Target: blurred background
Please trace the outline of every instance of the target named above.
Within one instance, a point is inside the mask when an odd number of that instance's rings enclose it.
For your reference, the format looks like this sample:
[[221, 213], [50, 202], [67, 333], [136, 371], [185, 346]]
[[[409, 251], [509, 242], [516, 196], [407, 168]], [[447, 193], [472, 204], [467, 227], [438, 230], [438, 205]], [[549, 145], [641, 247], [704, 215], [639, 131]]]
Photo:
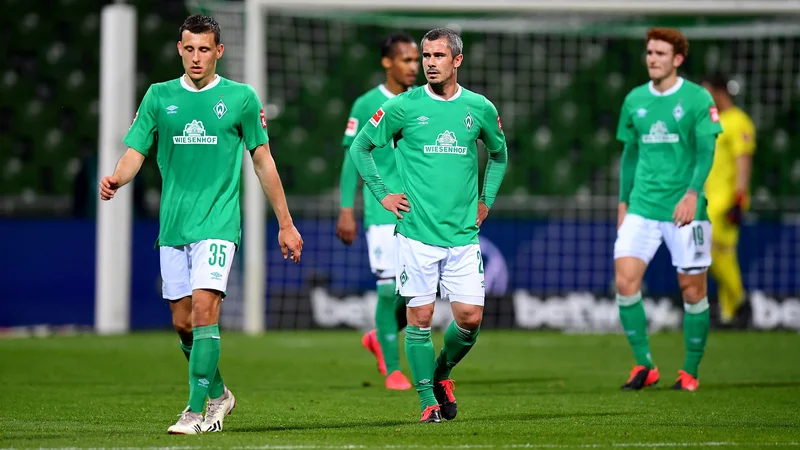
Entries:
[[[590, 331], [617, 331], [618, 315], [613, 300], [613, 253], [621, 145], [614, 139], [619, 111], [626, 92], [648, 80], [644, 65], [644, 35], [654, 25], [679, 27], [690, 39], [690, 54], [680, 73], [694, 82], [715, 69], [730, 75], [733, 100], [752, 117], [758, 133], [751, 187], [752, 205], [742, 229], [738, 253], [751, 314], [747, 327], [800, 329], [800, 226], [796, 217], [800, 207], [800, 29], [797, 14], [743, 15], [724, 9], [703, 15], [581, 12], [487, 13], [397, 11], [380, 13], [331, 8], [269, 10], [263, 17], [266, 85], [261, 91], [269, 126], [270, 142], [296, 224], [306, 241], [301, 265], [286, 264], [276, 244], [276, 227], [270, 212], [267, 219], [265, 329], [372, 327], [375, 297], [363, 230], [353, 247], [345, 247], [334, 235], [338, 206], [338, 180], [344, 154], [340, 144], [353, 100], [385, 79], [379, 60], [379, 42], [392, 31], [404, 31], [417, 38], [435, 26], [452, 26], [462, 33], [466, 55], [459, 83], [490, 98], [498, 106], [509, 145], [509, 167], [497, 201], [481, 232], [488, 293], [485, 327]], [[0, 56], [0, 229], [4, 294], [0, 304], [0, 328], [10, 334], [91, 329], [95, 322], [96, 225], [98, 173], [101, 9], [111, 1], [51, 0], [5, 0], [0, 25], [4, 46]], [[150, 84], [179, 77], [183, 70], [175, 48], [179, 26], [190, 13], [205, 12], [219, 20], [226, 51], [217, 72], [236, 81], [244, 81], [245, 8], [242, 2], [130, 0], [136, 11], [135, 106]], [[161, 179], [154, 159], [149, 157], [133, 185], [133, 219], [130, 246], [130, 329], [170, 328], [169, 306], [160, 297], [159, 255], [152, 245], [157, 235]], [[653, 329], [679, 328], [682, 315], [680, 295], [666, 249], [662, 248], [646, 273], [644, 293]], [[231, 329], [242, 328], [245, 239], [230, 278], [222, 325]], [[711, 300], [716, 300], [715, 282], [711, 281]]]

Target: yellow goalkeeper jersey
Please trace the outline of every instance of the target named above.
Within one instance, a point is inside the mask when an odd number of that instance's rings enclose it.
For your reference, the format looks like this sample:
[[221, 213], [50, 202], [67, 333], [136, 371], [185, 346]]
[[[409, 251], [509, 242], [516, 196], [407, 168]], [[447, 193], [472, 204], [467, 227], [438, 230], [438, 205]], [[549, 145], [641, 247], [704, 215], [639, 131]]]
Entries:
[[705, 189], [708, 200], [708, 211], [711, 216], [724, 213], [733, 203], [736, 185], [736, 157], [752, 154], [755, 150], [755, 127], [749, 116], [739, 108], [735, 106], [719, 113], [720, 121], [724, 132], [717, 136], [713, 166], [705, 184]]

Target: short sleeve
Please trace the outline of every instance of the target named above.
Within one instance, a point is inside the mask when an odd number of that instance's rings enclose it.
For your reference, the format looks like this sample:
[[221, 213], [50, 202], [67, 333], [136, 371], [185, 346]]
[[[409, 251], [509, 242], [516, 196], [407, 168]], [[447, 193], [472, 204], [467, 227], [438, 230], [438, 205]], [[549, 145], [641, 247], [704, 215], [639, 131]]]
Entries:
[[503, 130], [501, 119], [495, 106], [492, 102], [484, 98], [485, 105], [484, 114], [480, 137], [484, 144], [485, 149], [490, 153], [496, 153], [502, 151], [506, 145], [506, 141]]
[[716, 135], [722, 132], [722, 128], [720, 122], [719, 112], [709, 92], [704, 89], [698, 91], [698, 99], [694, 116], [695, 120], [695, 136], [701, 136]]
[[637, 134], [630, 109], [630, 102], [627, 96], [623, 103], [620, 113], [617, 131], [617, 140], [626, 143], [636, 140]]
[[745, 116], [735, 122], [735, 126], [725, 131], [725, 135], [729, 138], [734, 156], [750, 155], [754, 153], [756, 145], [755, 140], [755, 127], [751, 120]]
[[365, 133], [376, 147], [383, 147], [393, 140], [394, 136], [402, 129], [404, 117], [403, 106], [403, 101], [406, 95], [400, 95], [387, 100], [368, 120], [366, 124], [362, 127], [361, 133]]
[[247, 86], [247, 92], [244, 99], [241, 120], [242, 133], [245, 144], [248, 151], [252, 151], [259, 146], [268, 142], [267, 124], [265, 114], [260, 100], [253, 87]]
[[157, 133], [157, 95], [152, 84], [145, 94], [135, 114], [128, 131], [123, 139], [123, 143], [127, 146], [148, 157], [149, 152], [155, 141]]

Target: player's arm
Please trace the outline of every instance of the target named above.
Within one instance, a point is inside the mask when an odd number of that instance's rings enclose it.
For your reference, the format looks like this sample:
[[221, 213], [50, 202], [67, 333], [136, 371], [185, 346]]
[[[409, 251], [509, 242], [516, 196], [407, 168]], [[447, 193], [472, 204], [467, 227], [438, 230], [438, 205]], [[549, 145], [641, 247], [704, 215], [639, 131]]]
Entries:
[[357, 135], [350, 148], [350, 154], [359, 173], [375, 198], [388, 210], [394, 213], [398, 218], [403, 219], [399, 211], [409, 211], [409, 205], [404, 193], [390, 194], [379, 174], [373, 157], [371, 153], [375, 148], [387, 145], [401, 129], [404, 116], [402, 106], [403, 95], [389, 100], [370, 118], [368, 122]]
[[289, 210], [281, 180], [274, 160], [271, 154], [267, 132], [267, 126], [261, 103], [255, 92], [251, 89], [244, 102], [242, 116], [242, 131], [246, 147], [252, 158], [255, 172], [264, 193], [268, 199], [276, 215], [279, 225], [278, 241], [285, 259], [290, 257], [297, 264], [300, 260], [303, 243], [302, 238], [294, 225]]
[[361, 109], [358, 100], [352, 108], [342, 142], [342, 146], [344, 150], [343, 163], [340, 175], [340, 215], [337, 223], [336, 234], [346, 245], [352, 244], [355, 240], [357, 236], [357, 227], [354, 215], [354, 204], [359, 178], [359, 174], [351, 156], [349, 150], [355, 137], [362, 127], [366, 119], [357, 115]]
[[717, 136], [722, 130], [717, 109], [709, 93], [703, 89], [701, 95], [705, 98], [699, 102], [697, 110], [694, 114], [694, 129], [695, 145], [694, 170], [686, 193], [683, 198], [678, 204], [673, 215], [676, 225], [681, 226], [691, 223], [696, 216], [697, 200], [704, 187], [707, 177], [712, 169]]
[[487, 98], [485, 104], [484, 114], [480, 136], [488, 153], [488, 160], [484, 176], [483, 188], [479, 198], [479, 208], [476, 225], [481, 226], [495, 200], [506, 171], [508, 158], [506, 141], [502, 127], [502, 123], [496, 108]]
[[139, 171], [155, 140], [157, 128], [155, 111], [156, 97], [155, 89], [152, 85], [146, 93], [122, 142], [129, 147], [118, 162], [114, 172], [111, 176], [104, 176], [100, 183], [100, 196], [102, 200], [109, 200], [113, 198], [117, 190], [131, 181]]
[[752, 123], [749, 119], [743, 118], [734, 123], [734, 126], [729, 129], [725, 133], [731, 144], [733, 153], [735, 157], [735, 163], [736, 173], [734, 199], [732, 199], [733, 205], [726, 212], [726, 216], [729, 222], [736, 225], [741, 224], [742, 218], [742, 212], [748, 208], [749, 204], [749, 189], [752, 166], [752, 155], [755, 150], [755, 130]]
[[620, 178], [618, 216], [618, 220], [617, 229], [621, 226], [622, 221], [627, 213], [628, 205], [631, 193], [633, 188], [639, 152], [638, 143], [639, 136], [636, 130], [630, 112], [627, 97], [622, 106], [617, 131], [617, 139], [624, 144], [620, 162]]

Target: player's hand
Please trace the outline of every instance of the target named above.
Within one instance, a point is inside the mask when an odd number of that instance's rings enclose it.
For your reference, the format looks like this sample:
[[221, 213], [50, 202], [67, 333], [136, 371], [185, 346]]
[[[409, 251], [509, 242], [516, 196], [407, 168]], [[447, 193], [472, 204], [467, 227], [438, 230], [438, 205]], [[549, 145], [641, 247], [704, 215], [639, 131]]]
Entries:
[[290, 259], [296, 263], [300, 262], [303, 244], [303, 240], [297, 229], [292, 225], [288, 227], [279, 229], [278, 240], [284, 259]]
[[110, 176], [104, 176], [100, 183], [100, 198], [105, 201], [112, 199], [119, 188], [120, 182], [119, 177], [115, 175]]
[[336, 229], [336, 236], [346, 245], [350, 245], [357, 239], [357, 225], [353, 214], [353, 210], [349, 208], [343, 208], [340, 213]]
[[628, 204], [623, 202], [619, 202], [621, 203], [618, 203], [618, 213], [617, 230], [619, 230], [623, 222], [628, 210]]
[[746, 204], [746, 195], [742, 193], [737, 193], [734, 200], [734, 204], [731, 208], [727, 210], [726, 214], [726, 218], [728, 222], [736, 226], [740, 226], [742, 222], [742, 213], [744, 208]]
[[479, 228], [482, 224], [482, 223], [486, 218], [488, 216], [489, 210], [488, 206], [484, 203], [480, 201], [478, 203], [478, 208], [476, 224]]
[[398, 219], [403, 219], [403, 217], [400, 213], [400, 211], [409, 212], [410, 210], [410, 204], [407, 199], [405, 194], [390, 194], [381, 199], [381, 205], [387, 210], [394, 213]]
[[685, 226], [693, 221], [696, 214], [698, 194], [693, 191], [688, 191], [677, 205], [674, 211], [673, 216], [674, 223], [679, 227]]

